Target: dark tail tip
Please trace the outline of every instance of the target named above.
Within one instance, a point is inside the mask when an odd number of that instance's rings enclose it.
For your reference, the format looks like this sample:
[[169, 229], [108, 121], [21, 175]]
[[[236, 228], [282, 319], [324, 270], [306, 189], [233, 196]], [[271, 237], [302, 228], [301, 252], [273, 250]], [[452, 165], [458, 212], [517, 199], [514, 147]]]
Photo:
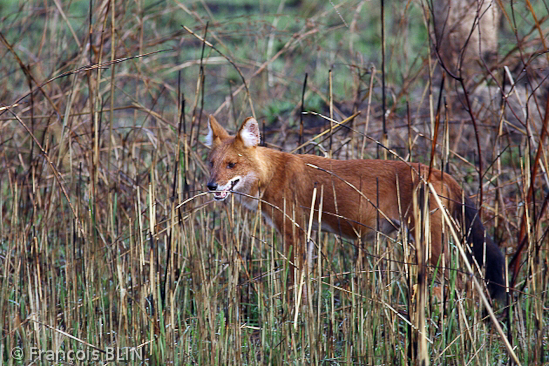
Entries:
[[481, 266], [485, 265], [485, 278], [490, 295], [497, 300], [503, 300], [505, 297], [505, 282], [504, 273], [505, 259], [501, 250], [485, 233], [485, 229], [478, 215], [478, 212], [469, 200], [465, 201], [465, 212], [466, 228], [468, 235], [468, 242], [472, 244], [473, 248], [473, 255], [478, 264]]

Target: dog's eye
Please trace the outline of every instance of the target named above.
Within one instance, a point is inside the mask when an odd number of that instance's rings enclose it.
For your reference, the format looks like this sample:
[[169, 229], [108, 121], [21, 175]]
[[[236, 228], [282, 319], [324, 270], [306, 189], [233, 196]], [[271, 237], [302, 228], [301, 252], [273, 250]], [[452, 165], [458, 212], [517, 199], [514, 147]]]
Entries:
[[212, 161], [210, 161], [209, 165], [210, 163], [210, 167], [213, 167], [214, 166], [214, 162]]
[[227, 164], [227, 168], [229, 169], [233, 169], [235, 167], [236, 163], [230, 162]]

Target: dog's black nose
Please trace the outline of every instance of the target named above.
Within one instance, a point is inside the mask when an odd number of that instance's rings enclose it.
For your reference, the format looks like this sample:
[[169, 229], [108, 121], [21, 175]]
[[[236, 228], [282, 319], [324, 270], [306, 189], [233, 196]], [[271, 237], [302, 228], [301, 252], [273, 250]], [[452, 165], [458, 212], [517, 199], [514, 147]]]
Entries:
[[214, 182], [208, 182], [207, 184], [207, 188], [212, 191], [218, 190], [217, 189], [217, 184]]

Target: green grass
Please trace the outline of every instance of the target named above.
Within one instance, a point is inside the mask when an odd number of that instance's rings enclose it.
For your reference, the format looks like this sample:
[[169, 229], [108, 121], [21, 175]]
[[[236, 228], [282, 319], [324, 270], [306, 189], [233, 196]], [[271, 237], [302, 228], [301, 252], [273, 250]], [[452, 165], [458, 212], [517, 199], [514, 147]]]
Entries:
[[[298, 145], [303, 81], [308, 73], [304, 110], [330, 115], [329, 102], [334, 101], [334, 118], [339, 121], [360, 110], [350, 129], [342, 128], [329, 139], [317, 139], [324, 151], [333, 150], [337, 158], [378, 157], [397, 158], [373, 142], [382, 140], [380, 2], [288, 1], [279, 11], [280, 1], [195, 2], [155, 1], [117, 2], [103, 13], [98, 2], [59, 2], [67, 22], [54, 3], [4, 1], [0, 1], [0, 32], [7, 42], [0, 45], [0, 109], [0, 137], [0, 312], [2, 316], [0, 360], [7, 365], [54, 364], [45, 356], [31, 358], [32, 350], [100, 352], [102, 361], [88, 359], [81, 364], [116, 364], [100, 351], [136, 347], [133, 358], [124, 355], [118, 364], [142, 365], [367, 364], [407, 365], [418, 359], [416, 319], [423, 312], [426, 318], [427, 355], [433, 365], [510, 364], [510, 355], [475, 291], [462, 292], [454, 283], [469, 276], [459, 271], [449, 271], [443, 308], [431, 294], [441, 277], [429, 282], [425, 309], [418, 309], [418, 298], [411, 295], [418, 278], [414, 252], [404, 232], [389, 239], [366, 243], [350, 242], [328, 234], [314, 234], [316, 256], [312, 273], [302, 276], [308, 297], [297, 306], [298, 290], [288, 287], [289, 263], [280, 238], [259, 216], [230, 203], [216, 204], [205, 193], [207, 148], [202, 143], [206, 130], [206, 116], [220, 108], [216, 118], [232, 132], [254, 110], [265, 134], [264, 142], [289, 152]], [[520, 88], [502, 104], [499, 93], [469, 90], [482, 148], [483, 218], [511, 261], [517, 250], [519, 233], [530, 233], [509, 307], [495, 306], [496, 315], [522, 364], [543, 364], [547, 359], [548, 222], [544, 202], [547, 196], [547, 150], [536, 160], [544, 111], [546, 57], [538, 56], [529, 64], [528, 89]], [[386, 4], [386, 86], [388, 147], [405, 160], [430, 162], [433, 119], [437, 109], [441, 71], [437, 68], [430, 86], [428, 65], [437, 63], [430, 51], [423, 4], [391, 1]], [[442, 123], [434, 163], [447, 168], [468, 193], [479, 193], [479, 163], [470, 115], [454, 103], [449, 80], [440, 109]], [[502, 22], [499, 54], [506, 57], [487, 75], [489, 85], [502, 84], [504, 65], [517, 77], [530, 57], [543, 50], [533, 15], [546, 35], [547, 25], [543, 2], [535, 1], [531, 10], [515, 7], [517, 36], [506, 17]], [[324, 131], [329, 124], [322, 117], [305, 114], [303, 142]], [[183, 24], [202, 38], [207, 31], [206, 37], [222, 54], [206, 46], [202, 57], [202, 42], [182, 28]], [[83, 66], [109, 63], [114, 58], [120, 63], [58, 76]], [[453, 246], [453, 268], [463, 268]], [[245, 93], [239, 70], [245, 79], [251, 95]], [[329, 94], [329, 71], [332, 70], [333, 94]], [[15, 357], [19, 348], [25, 352], [22, 360]], [[535, 97], [526, 104], [526, 91]], [[527, 193], [533, 183], [534, 200]], [[518, 99], [529, 113], [525, 118]], [[88, 48], [90, 29], [93, 49]]]

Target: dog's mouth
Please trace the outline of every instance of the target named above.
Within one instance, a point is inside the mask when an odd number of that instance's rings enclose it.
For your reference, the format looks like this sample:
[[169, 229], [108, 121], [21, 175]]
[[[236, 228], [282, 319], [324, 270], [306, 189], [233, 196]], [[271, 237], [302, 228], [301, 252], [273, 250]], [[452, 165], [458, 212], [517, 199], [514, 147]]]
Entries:
[[240, 180], [241, 179], [235, 179], [231, 184], [231, 185], [228, 189], [217, 191], [214, 192], [214, 199], [218, 201], [222, 201], [226, 199], [232, 191], [233, 189]]

